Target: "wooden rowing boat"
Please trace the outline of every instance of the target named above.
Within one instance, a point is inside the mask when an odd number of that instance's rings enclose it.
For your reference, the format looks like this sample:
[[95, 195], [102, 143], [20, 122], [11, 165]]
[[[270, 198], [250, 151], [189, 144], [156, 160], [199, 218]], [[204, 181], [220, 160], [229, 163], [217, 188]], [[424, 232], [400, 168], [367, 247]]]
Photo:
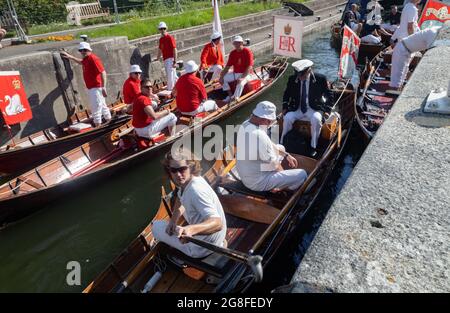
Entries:
[[[367, 64], [361, 75], [360, 83], [360, 95], [355, 103], [355, 118], [366, 140], [370, 140], [382, 124], [385, 118], [390, 111], [400, 93], [392, 90], [389, 86], [390, 80], [390, 71], [392, 56], [392, 50], [388, 48], [381, 52]], [[412, 60], [409, 68], [408, 79], [419, 62], [421, 57], [415, 56]]]
[[[263, 83], [256, 89], [245, 93], [239, 100], [225, 105], [220, 99], [221, 94], [218, 90], [218, 83], [214, 83], [208, 86], [209, 95], [219, 97], [216, 101], [222, 106], [220, 110], [194, 117], [179, 116], [175, 135], [170, 137], [167, 131], [151, 141], [136, 137], [133, 133], [131, 123], [127, 123], [120, 127], [106, 134], [58, 156], [43, 164], [25, 173], [14, 178], [0, 186], [0, 225], [16, 221], [38, 210], [45, 204], [94, 181], [98, 182], [102, 178], [108, 177], [117, 171], [148, 158], [161, 149], [168, 148], [177, 140], [184, 136], [189, 136], [193, 131], [200, 129], [229, 115], [247, 104], [267, 90], [282, 76], [288, 66], [287, 59], [277, 57], [272, 61], [254, 70]], [[172, 108], [176, 108], [176, 100], [170, 104]]]
[[[110, 122], [97, 127], [93, 127], [90, 111], [86, 110], [76, 113], [69, 118], [68, 121], [32, 134], [18, 140], [10, 141], [0, 147], [0, 176], [10, 176], [20, 174], [63, 153], [95, 138], [105, 134], [127, 122], [131, 117], [124, 114], [120, 114], [121, 109], [126, 105], [120, 100], [119, 100], [109, 106], [114, 116]], [[83, 129], [76, 127], [82, 125]]]
[[[273, 193], [269, 192], [255, 192], [246, 188], [236, 177], [235, 166], [234, 149], [230, 148], [226, 149], [221, 160], [217, 160], [211, 168], [203, 176], [217, 192], [225, 212], [228, 226], [227, 233], [228, 253], [224, 254], [219, 250], [213, 249], [214, 253], [204, 259], [193, 259], [162, 243], [155, 243], [151, 232], [152, 222], [147, 226], [135, 240], [97, 277], [84, 289], [85, 293], [128, 292], [140, 292], [144, 289], [155, 293], [168, 292], [245, 292], [255, 281], [255, 275], [248, 265], [236, 260], [232, 255], [262, 256], [262, 268], [267, 266], [281, 244], [292, 232], [294, 223], [303, 217], [314, 203], [338, 159], [347, 139], [353, 123], [353, 108], [355, 100], [355, 92], [351, 86], [347, 91], [334, 91], [339, 98], [335, 110], [341, 114], [339, 126], [328, 124], [324, 125], [319, 143], [320, 155], [315, 159], [300, 155], [295, 155], [301, 167], [307, 171], [308, 177], [304, 184], [294, 192]], [[176, 195], [172, 184], [170, 193], [163, 186], [160, 206], [153, 220], [168, 220], [171, 214]], [[297, 122], [294, 126], [295, 131], [302, 132], [304, 122]], [[173, 256], [182, 262], [173, 263]]]

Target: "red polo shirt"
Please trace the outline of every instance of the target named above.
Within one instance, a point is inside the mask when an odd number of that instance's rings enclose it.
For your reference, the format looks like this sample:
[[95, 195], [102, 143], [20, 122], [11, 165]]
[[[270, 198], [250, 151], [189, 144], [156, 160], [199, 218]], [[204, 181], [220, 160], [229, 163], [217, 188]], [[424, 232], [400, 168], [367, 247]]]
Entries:
[[136, 128], [142, 128], [147, 126], [153, 122], [153, 119], [143, 110], [147, 106], [151, 106], [151, 101], [149, 97], [144, 95], [141, 92], [136, 98], [133, 103], [132, 125]]
[[174, 37], [168, 34], [164, 35], [166, 36], [162, 36], [159, 40], [159, 48], [162, 52], [163, 60], [165, 60], [169, 58], [174, 58], [174, 48], [176, 48], [176, 42]]
[[83, 76], [85, 83], [86, 87], [89, 89], [103, 87], [101, 76], [101, 73], [105, 70], [102, 62], [99, 57], [92, 53], [89, 55], [82, 59]]
[[207, 93], [202, 80], [197, 77], [194, 73], [182, 75], [177, 81], [175, 87], [177, 92], [176, 101], [177, 107], [180, 112], [191, 112], [197, 109], [203, 100], [207, 100]]
[[200, 59], [202, 68], [207, 67], [214, 65], [219, 65], [223, 66], [224, 64], [224, 59], [221, 48], [220, 44], [216, 46], [215, 47], [213, 43], [209, 43], [204, 46], [204, 47], [202, 51]]
[[124, 102], [127, 104], [131, 104], [133, 103], [135, 98], [140, 94], [141, 90], [140, 85], [141, 81], [137, 78], [136, 80], [131, 77], [129, 77], [124, 83], [123, 88], [123, 92]]
[[236, 73], [244, 73], [246, 69], [250, 66], [253, 66], [254, 61], [253, 59], [253, 55], [252, 51], [248, 48], [244, 47], [242, 51], [233, 50], [230, 54], [228, 60], [226, 67], [227, 66], [233, 66], [233, 72]]

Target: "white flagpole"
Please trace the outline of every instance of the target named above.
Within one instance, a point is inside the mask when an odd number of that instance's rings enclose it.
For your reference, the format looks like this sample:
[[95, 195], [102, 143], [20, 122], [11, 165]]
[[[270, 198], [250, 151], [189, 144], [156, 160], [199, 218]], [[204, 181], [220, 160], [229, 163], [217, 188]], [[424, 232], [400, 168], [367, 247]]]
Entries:
[[218, 32], [222, 34], [221, 41], [221, 48], [223, 56], [225, 57], [225, 52], [223, 36], [222, 30], [220, 17], [219, 10], [219, 6], [217, 0], [212, 0], [212, 4], [214, 11], [213, 30], [213, 32]]

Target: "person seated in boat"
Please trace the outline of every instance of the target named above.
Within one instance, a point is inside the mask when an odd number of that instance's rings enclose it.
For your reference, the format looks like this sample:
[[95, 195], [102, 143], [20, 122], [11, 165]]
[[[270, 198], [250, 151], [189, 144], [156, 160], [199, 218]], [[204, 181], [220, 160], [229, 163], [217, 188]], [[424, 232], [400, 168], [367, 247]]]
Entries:
[[368, 20], [363, 26], [360, 34], [361, 40], [361, 42], [372, 44], [380, 44], [382, 40], [381, 35], [382, 34], [388, 36], [392, 35], [380, 27], [381, 26], [374, 21], [372, 20]]
[[355, 3], [353, 3], [350, 8], [344, 15], [342, 26], [346, 25], [350, 28], [357, 34], [359, 35], [360, 32], [362, 27], [362, 23], [360, 23], [359, 18], [358, 5]]
[[285, 135], [292, 130], [294, 122], [298, 120], [308, 120], [311, 124], [311, 156], [315, 156], [319, 137], [321, 132], [322, 122], [322, 112], [328, 112], [333, 99], [333, 95], [328, 85], [327, 79], [324, 75], [313, 72], [312, 67], [314, 63], [306, 58], [292, 63], [295, 73], [289, 77], [288, 83], [283, 96], [283, 129], [281, 139], [283, 145]]
[[[305, 170], [298, 168], [298, 163], [296, 159], [288, 153], [282, 145], [273, 143], [267, 133], [267, 127], [276, 120], [276, 108], [274, 104], [268, 101], [263, 101], [258, 103], [250, 118], [241, 124], [237, 135], [236, 156], [236, 168], [243, 184], [248, 188], [255, 191], [262, 191], [295, 190], [299, 188], [307, 178], [307, 174]], [[284, 158], [286, 160], [290, 169], [284, 169], [281, 165]]]
[[206, 90], [202, 80], [196, 76], [199, 66], [192, 60], [185, 63], [185, 73], [178, 79], [172, 92], [172, 94], [176, 99], [177, 109], [184, 115], [194, 116], [201, 112], [214, 111], [219, 108], [214, 100], [208, 100]]
[[140, 86], [141, 80], [142, 71], [139, 65], [131, 65], [129, 72], [129, 76], [124, 83], [122, 88], [123, 100], [126, 105], [124, 112], [127, 113], [132, 113], [132, 105], [136, 97], [140, 94], [141, 90]]
[[170, 135], [174, 134], [175, 127], [177, 120], [176, 116], [167, 109], [157, 112], [156, 113], [152, 106], [152, 101], [150, 98], [152, 86], [150, 79], [144, 79], [141, 83], [141, 92], [134, 101], [132, 112], [132, 124], [138, 136], [146, 138], [151, 138], [152, 136], [157, 134], [168, 127]]
[[389, 86], [400, 91], [403, 86], [409, 69], [409, 65], [415, 53], [429, 49], [434, 42], [441, 27], [436, 26], [423, 30], [419, 31], [403, 39], [395, 45], [392, 56], [391, 71], [391, 80]]
[[205, 45], [201, 53], [200, 62], [200, 69], [212, 74], [211, 80], [213, 81], [219, 78], [224, 65], [224, 58], [221, 47], [221, 40], [222, 36], [220, 32], [214, 32], [211, 36], [211, 42]]
[[[222, 247], [226, 247], [226, 240], [227, 224], [223, 208], [218, 197], [214, 191], [204, 178], [200, 176], [201, 169], [199, 160], [198, 162], [190, 151], [182, 150], [178, 150], [167, 153], [163, 161], [163, 165], [170, 178], [177, 188], [177, 196], [170, 221], [159, 220], [153, 221], [152, 231], [154, 238], [159, 241], [165, 243], [191, 257], [196, 258], [202, 258], [212, 253], [212, 251], [183, 240], [183, 236], [187, 236], [196, 237], [215, 245]], [[185, 220], [187, 225], [179, 225], [179, 221], [182, 215]]]
[[[226, 103], [236, 99], [237, 100], [241, 96], [246, 84], [252, 77], [252, 75], [254, 60], [252, 51], [248, 48], [244, 46], [244, 39], [240, 36], [235, 36], [233, 39], [233, 45], [235, 49], [230, 53], [227, 63], [220, 75], [219, 81], [223, 86], [223, 90], [228, 92], [228, 96], [225, 100]], [[237, 83], [234, 95], [232, 95], [230, 83], [236, 81]], [[230, 72], [231, 67], [233, 67], [233, 71]]]
[[386, 30], [392, 33], [396, 31], [400, 24], [401, 13], [398, 10], [398, 9], [397, 5], [392, 5], [391, 8], [388, 19], [385, 23], [381, 24], [381, 27]]

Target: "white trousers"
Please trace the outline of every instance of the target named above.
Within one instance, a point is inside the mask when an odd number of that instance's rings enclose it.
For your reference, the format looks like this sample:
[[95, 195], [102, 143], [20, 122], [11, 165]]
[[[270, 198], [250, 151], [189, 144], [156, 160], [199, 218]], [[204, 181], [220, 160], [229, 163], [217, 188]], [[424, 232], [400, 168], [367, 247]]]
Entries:
[[[153, 222], [152, 231], [154, 238], [159, 241], [163, 242], [172, 247], [191, 257], [196, 258], [202, 258], [212, 253], [212, 251], [208, 250], [193, 243], [188, 242], [184, 244], [175, 236], [171, 236], [166, 233], [166, 229], [168, 225], [167, 221], [161, 220], [157, 220]], [[202, 236], [193, 236], [198, 238], [203, 240]]]
[[215, 101], [213, 100], [207, 100], [200, 104], [200, 105], [197, 109], [197, 110], [190, 112], [180, 112], [184, 115], [194, 116], [199, 113], [204, 112], [214, 111], [218, 109], [218, 107]]
[[293, 127], [294, 122], [297, 120], [305, 120], [311, 122], [311, 147], [315, 149], [317, 145], [321, 130], [322, 124], [322, 115], [320, 112], [312, 110], [309, 106], [306, 112], [307, 113], [303, 113], [300, 108], [296, 111], [289, 112], [284, 116], [283, 121], [283, 130], [281, 138], [281, 143], [283, 143], [284, 137]]
[[403, 44], [399, 42], [395, 45], [392, 56], [391, 69], [391, 80], [389, 86], [393, 88], [398, 88], [402, 87], [404, 83], [409, 69], [409, 65], [412, 59], [412, 54], [407, 51]]
[[211, 80], [214, 80], [219, 78], [223, 67], [220, 65], [215, 64], [209, 68], [208, 73], [213, 73]]
[[148, 138], [152, 138], [150, 137], [157, 134], [163, 130], [167, 127], [175, 126], [177, 121], [176, 117], [173, 113], [169, 113], [169, 114], [163, 117], [153, 121], [152, 123], [145, 127], [141, 128], [135, 128], [136, 134], [140, 137]]
[[[229, 72], [224, 76], [224, 82], [223, 87], [222, 85], [224, 91], [229, 91], [231, 88], [229, 84], [232, 82], [237, 80], [241, 78], [243, 73], [239, 73]], [[236, 100], [237, 99], [241, 96], [245, 86], [250, 79], [251, 81], [252, 75], [247, 75], [241, 82], [236, 85], [236, 87], [235, 92], [233, 96]]]
[[102, 120], [102, 116], [107, 120], [111, 120], [111, 114], [109, 109], [107, 106], [106, 101], [103, 95], [102, 90], [104, 88], [90, 88], [92, 89], [88, 89], [88, 96], [90, 103], [91, 111], [93, 120], [96, 125], [101, 124]]
[[164, 60], [164, 66], [167, 78], [167, 90], [172, 91], [178, 78], [176, 74], [176, 70], [177, 69], [173, 68], [174, 58], [169, 58]]
[[[295, 190], [299, 188], [303, 184], [307, 177], [306, 171], [302, 169], [289, 169], [276, 172], [275, 171], [265, 176], [263, 180], [259, 182], [257, 186], [253, 186], [250, 189], [257, 191], [269, 191], [275, 189], [284, 189]], [[244, 178], [243, 182], [244, 184]]]
[[373, 44], [377, 44], [381, 43], [381, 38], [375, 36], [371, 34], [366, 36], [365, 36], [361, 38], [361, 42], [369, 43]]

